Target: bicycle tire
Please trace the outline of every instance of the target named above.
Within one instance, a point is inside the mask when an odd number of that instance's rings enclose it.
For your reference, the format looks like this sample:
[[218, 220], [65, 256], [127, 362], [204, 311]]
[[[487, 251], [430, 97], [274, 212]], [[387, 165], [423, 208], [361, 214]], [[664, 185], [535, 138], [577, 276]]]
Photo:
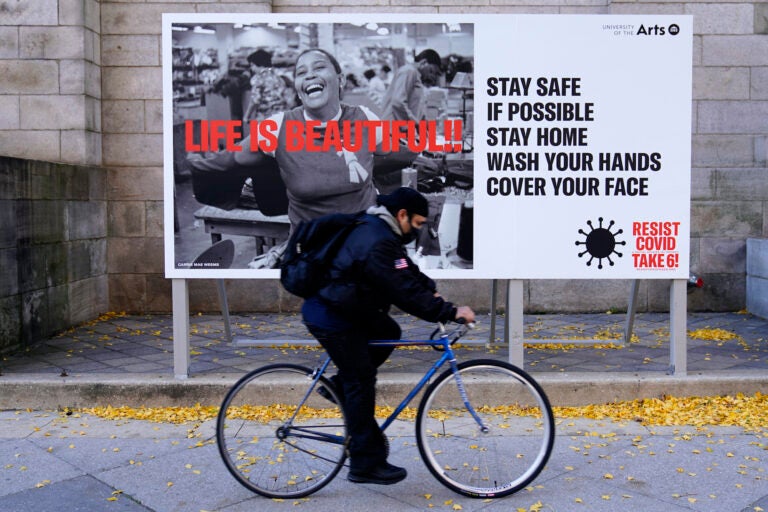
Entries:
[[227, 468], [239, 483], [254, 492], [269, 498], [299, 498], [314, 493], [326, 485], [337, 475], [346, 458], [347, 431], [345, 418], [338, 395], [330, 382], [322, 376], [317, 385], [324, 385], [336, 404], [312, 390], [290, 426], [287, 422], [309, 389], [314, 370], [303, 366], [288, 364], [276, 364], [259, 368], [243, 376], [226, 394], [217, 417], [216, 436], [219, 452]]
[[455, 376], [451, 370], [444, 371], [426, 390], [418, 408], [416, 423], [417, 444], [422, 458], [432, 475], [448, 488], [462, 495], [475, 498], [496, 498], [510, 495], [522, 489], [535, 479], [547, 463], [553, 447], [555, 435], [554, 419], [550, 403], [541, 386], [526, 372], [508, 363], [491, 360], [471, 360], [458, 365], [458, 370], [471, 405], [489, 428], [485, 434], [466, 408], [456, 386]]

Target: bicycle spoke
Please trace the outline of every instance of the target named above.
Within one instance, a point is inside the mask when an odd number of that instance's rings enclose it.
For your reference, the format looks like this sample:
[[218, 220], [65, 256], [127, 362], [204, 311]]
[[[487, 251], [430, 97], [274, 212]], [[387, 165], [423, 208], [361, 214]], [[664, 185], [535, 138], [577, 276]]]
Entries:
[[455, 375], [449, 371], [441, 375], [424, 394], [417, 418], [417, 440], [422, 457], [433, 475], [446, 486], [464, 495], [475, 497], [498, 497], [510, 494], [524, 487], [536, 477], [548, 459], [554, 438], [554, 423], [548, 401], [538, 385], [528, 376], [511, 365], [494, 361], [470, 361], [459, 365], [459, 372], [466, 394], [479, 419], [489, 429], [485, 432], [464, 404]]
[[[338, 406], [312, 392], [301, 404], [311, 381], [312, 370], [294, 365], [273, 365], [252, 372], [239, 381], [228, 394], [219, 413], [217, 424], [217, 439], [220, 452], [229, 470], [242, 485], [262, 495], [275, 498], [291, 498], [307, 496], [326, 485], [338, 472], [344, 463], [346, 432], [343, 413]], [[273, 403], [277, 389], [282, 403]]]

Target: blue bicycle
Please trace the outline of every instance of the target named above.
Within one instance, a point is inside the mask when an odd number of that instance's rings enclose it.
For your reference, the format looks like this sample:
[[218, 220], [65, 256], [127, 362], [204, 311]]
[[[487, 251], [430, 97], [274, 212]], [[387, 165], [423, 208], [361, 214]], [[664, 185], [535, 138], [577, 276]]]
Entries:
[[[524, 371], [508, 363], [483, 359], [457, 363], [453, 346], [468, 330], [468, 326], [459, 325], [448, 333], [442, 325], [429, 340], [392, 340], [371, 342], [377, 345], [430, 346], [441, 354], [423, 377], [381, 425], [383, 434], [413, 399], [424, 389], [416, 414], [416, 439], [420, 454], [430, 472], [443, 484], [457, 493], [474, 498], [495, 498], [509, 495], [527, 486], [543, 469], [552, 451], [555, 433], [554, 418], [549, 401], [540, 385]], [[216, 432], [219, 451], [229, 471], [243, 485], [252, 491], [269, 498], [295, 498], [307, 496], [328, 484], [344, 466], [348, 439], [344, 412], [336, 388], [324, 375], [331, 362], [327, 357], [316, 369], [290, 364], [272, 364], [252, 371], [240, 379], [228, 392], [219, 411]], [[450, 367], [442, 373], [436, 374], [445, 363]], [[322, 395], [316, 391], [323, 385]]]

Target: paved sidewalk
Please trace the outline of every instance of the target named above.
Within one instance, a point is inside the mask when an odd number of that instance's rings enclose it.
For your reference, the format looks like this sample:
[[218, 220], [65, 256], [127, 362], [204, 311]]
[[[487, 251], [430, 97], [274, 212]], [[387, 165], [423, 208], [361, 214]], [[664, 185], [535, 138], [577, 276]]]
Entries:
[[[604, 512], [751, 511], [768, 510], [767, 431], [748, 432], [738, 428], [646, 427], [639, 424], [581, 419], [558, 419], [556, 443], [549, 464], [528, 490], [498, 501], [474, 500], [454, 494], [436, 482], [419, 458], [411, 422], [397, 421], [390, 430], [391, 460], [408, 468], [409, 478], [394, 486], [355, 485], [346, 481], [346, 470], [323, 490], [307, 499], [280, 502], [259, 497], [242, 488], [226, 471], [215, 447], [212, 422], [176, 425], [60, 414], [57, 408], [101, 405], [217, 405], [229, 385], [246, 371], [269, 362], [284, 361], [312, 365], [323, 353], [312, 345], [297, 315], [257, 315], [233, 316], [234, 336], [259, 340], [259, 347], [227, 342], [220, 316], [192, 316], [191, 375], [186, 381], [173, 378], [172, 323], [170, 315], [107, 317], [65, 332], [25, 352], [0, 359], [0, 512], [96, 511], [159, 512], [229, 512], [310, 508], [313, 512], [419, 510]], [[688, 376], [669, 376], [668, 314], [638, 314], [632, 343], [621, 345], [625, 315], [526, 315], [526, 340], [537, 341], [590, 338], [601, 345], [532, 345], [525, 349], [525, 366], [544, 386], [554, 403], [600, 403], [623, 397], [732, 393], [768, 390], [768, 321], [745, 313], [691, 313], [688, 317]], [[434, 356], [432, 350], [397, 350], [380, 372], [381, 400], [403, 392]], [[479, 357], [507, 360], [507, 348], [495, 340], [489, 344], [489, 320], [482, 320], [460, 353], [462, 360]], [[433, 326], [404, 316], [399, 318], [407, 337], [426, 337]], [[503, 318], [499, 318], [497, 337], [503, 337]]]
[[[36, 345], [25, 352], [0, 358], [0, 409], [78, 407], [97, 405], [189, 405], [198, 401], [206, 405], [219, 404], [227, 388], [245, 372], [271, 362], [288, 362], [313, 366], [325, 353], [309, 336], [298, 315], [286, 314], [233, 315], [231, 322], [235, 343], [227, 341], [221, 316], [199, 315], [191, 316], [191, 363], [189, 380], [174, 379], [171, 315], [130, 316], [110, 315], [68, 331]], [[678, 396], [747, 393], [768, 389], [768, 321], [746, 313], [689, 313], [688, 320], [687, 376], [670, 375], [669, 314], [637, 314], [633, 339], [628, 345], [623, 343], [625, 314], [583, 314], [525, 315], [526, 341], [534, 342], [525, 349], [524, 367], [541, 382], [555, 405], [574, 405], [673, 394]], [[430, 348], [396, 350], [378, 374], [382, 395], [404, 396], [404, 392], [437, 356]], [[497, 319], [495, 340], [490, 341], [490, 317], [481, 318], [478, 327], [467, 336], [465, 347], [458, 351], [459, 360], [485, 357], [508, 361], [508, 349], [503, 340], [503, 316]], [[403, 329], [404, 338], [427, 338], [435, 326], [404, 315], [397, 318]], [[566, 340], [566, 344], [552, 345], [554, 340]], [[704, 333], [705, 339], [693, 336]]]
[[[665, 313], [646, 313], [636, 315], [633, 341], [623, 347], [624, 314], [573, 314], [525, 315], [525, 340], [534, 343], [525, 350], [525, 369], [532, 372], [654, 372], [664, 374], [669, 370], [669, 315]], [[103, 374], [173, 375], [172, 317], [168, 315], [105, 315], [104, 319], [74, 328], [35, 345], [22, 353], [0, 358], [0, 371], [3, 375], [16, 374], [76, 375]], [[191, 376], [234, 373], [239, 374], [269, 362], [282, 361], [311, 364], [322, 355], [297, 314], [232, 315], [231, 322], [234, 344], [226, 340], [221, 315], [192, 315], [191, 320]], [[768, 320], [745, 313], [689, 313], [687, 324], [688, 331], [721, 329], [736, 336], [732, 339], [688, 339], [688, 372], [767, 370], [768, 366]], [[505, 360], [509, 354], [503, 342], [504, 316], [497, 317], [495, 340], [488, 346], [491, 322], [488, 316], [480, 316], [477, 329], [466, 335], [468, 350], [461, 357], [488, 357]], [[431, 360], [434, 354], [429, 350], [397, 350], [381, 372], [424, 372], [424, 361]], [[435, 325], [401, 314], [398, 318], [405, 338], [427, 338]], [[573, 345], [552, 347], [547, 340], [574, 340]], [[583, 344], [583, 340], [595, 340], [599, 347]]]
[[196, 512], [295, 511], [330, 512], [360, 510], [375, 512], [431, 510], [460, 511], [623, 512], [755, 512], [768, 509], [768, 475], [766, 471], [766, 433], [749, 433], [736, 428], [644, 427], [634, 423], [570, 419], [558, 421], [556, 443], [548, 465], [529, 488], [507, 498], [492, 500], [467, 499], [445, 488], [434, 479], [420, 459], [413, 434], [414, 423], [397, 422], [390, 433], [391, 461], [406, 467], [410, 475], [403, 482], [390, 486], [360, 485], [347, 482], [345, 469], [327, 486], [308, 498], [278, 501], [261, 497], [240, 486], [227, 472], [215, 446], [213, 423], [173, 425], [133, 420], [105, 420], [90, 416], [67, 416], [49, 412], [6, 412], [0, 413], [0, 512], [118, 511], [129, 512]]

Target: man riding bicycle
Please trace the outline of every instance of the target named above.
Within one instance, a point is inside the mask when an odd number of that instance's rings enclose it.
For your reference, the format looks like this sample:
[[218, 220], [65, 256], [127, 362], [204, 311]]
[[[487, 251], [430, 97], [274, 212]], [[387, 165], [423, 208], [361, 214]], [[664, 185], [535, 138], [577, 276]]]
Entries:
[[475, 315], [471, 308], [446, 301], [437, 293], [435, 282], [420, 271], [408, 257], [404, 246], [416, 238], [428, 215], [428, 200], [412, 188], [400, 188], [389, 194], [377, 196], [377, 206], [369, 208], [349, 235], [332, 262], [328, 282], [313, 296], [306, 299], [302, 308], [304, 322], [311, 333], [327, 351], [338, 369], [338, 374], [332, 378], [348, 418], [350, 463], [349, 480], [358, 483], [393, 484], [405, 479], [406, 469], [387, 463], [385, 439], [374, 417], [377, 368], [389, 357], [394, 347], [369, 347], [367, 341], [378, 339], [400, 340], [401, 328], [389, 315], [391, 305], [426, 321], [445, 322], [459, 319], [473, 323]]

